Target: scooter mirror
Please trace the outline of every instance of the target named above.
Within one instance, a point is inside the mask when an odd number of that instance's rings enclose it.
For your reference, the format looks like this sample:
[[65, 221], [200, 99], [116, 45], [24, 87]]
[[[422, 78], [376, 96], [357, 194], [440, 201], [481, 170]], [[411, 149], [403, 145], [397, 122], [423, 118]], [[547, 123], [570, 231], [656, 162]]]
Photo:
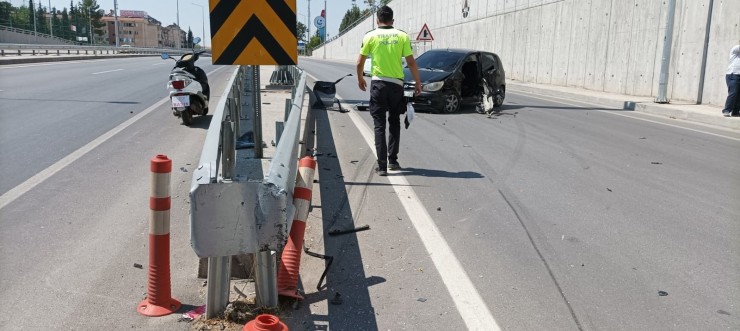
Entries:
[[162, 53], [161, 56], [162, 59], [168, 59], [171, 57], [166, 53]]
[[199, 44], [201, 42], [201, 38], [199, 37], [195, 37], [193, 40], [193, 44]]

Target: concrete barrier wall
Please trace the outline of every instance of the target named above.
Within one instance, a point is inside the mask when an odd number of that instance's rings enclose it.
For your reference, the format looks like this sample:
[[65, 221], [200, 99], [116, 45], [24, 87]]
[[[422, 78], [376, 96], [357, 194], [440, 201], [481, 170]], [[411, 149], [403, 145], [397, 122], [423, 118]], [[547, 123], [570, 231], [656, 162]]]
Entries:
[[[650, 0], [468, 0], [469, 12], [467, 17], [462, 16], [464, 0], [394, 0], [389, 4], [395, 11], [395, 27], [407, 31], [414, 39], [426, 22], [435, 38], [426, 48], [468, 48], [492, 51], [500, 55], [505, 66], [508, 79], [640, 96], [657, 96], [667, 8], [666, 1]], [[696, 102], [700, 99], [704, 103], [723, 105], [727, 94], [724, 76], [730, 48], [740, 40], [740, 0], [714, 0], [712, 13], [708, 12], [710, 0], [677, 0], [668, 95], [669, 99]], [[337, 59], [356, 60], [363, 34], [372, 29], [372, 22], [368, 18], [352, 30], [314, 51], [313, 56]], [[700, 93], [702, 65], [707, 22], [711, 21], [703, 94]], [[421, 43], [415, 46], [415, 52], [418, 56], [425, 48]]]
[[45, 37], [40, 35], [36, 36], [32, 34], [27, 34], [4, 30], [0, 30], [0, 43], [21, 44], [41, 44], [48, 45], [71, 44], [75, 44], [71, 42], [57, 38], [53, 38]]

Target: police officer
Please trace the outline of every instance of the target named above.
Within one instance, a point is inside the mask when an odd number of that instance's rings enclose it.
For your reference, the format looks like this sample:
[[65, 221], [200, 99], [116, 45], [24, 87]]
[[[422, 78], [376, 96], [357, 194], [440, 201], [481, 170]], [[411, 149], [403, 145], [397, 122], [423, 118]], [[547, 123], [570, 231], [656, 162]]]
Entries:
[[[415, 95], [421, 94], [421, 85], [417, 65], [414, 58], [408, 34], [393, 27], [393, 10], [387, 6], [381, 6], [377, 12], [378, 28], [369, 32], [364, 36], [356, 67], [359, 87], [362, 91], [366, 91], [367, 84], [363, 76], [363, 67], [368, 56], [372, 57], [370, 97], [369, 109], [374, 121], [375, 143], [377, 158], [377, 165], [376, 172], [381, 176], [387, 176], [387, 170], [401, 170], [398, 160], [400, 133], [400, 115], [405, 112], [405, 102], [403, 86], [404, 75], [401, 58], [404, 57], [415, 81]], [[386, 143], [386, 112], [388, 124], [388, 139]]]

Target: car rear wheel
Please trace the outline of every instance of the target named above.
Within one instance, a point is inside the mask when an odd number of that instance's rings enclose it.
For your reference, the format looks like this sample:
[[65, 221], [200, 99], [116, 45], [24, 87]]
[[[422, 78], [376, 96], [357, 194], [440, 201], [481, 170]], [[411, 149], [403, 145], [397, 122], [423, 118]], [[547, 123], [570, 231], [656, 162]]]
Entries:
[[449, 113], [454, 113], [458, 111], [460, 107], [460, 97], [455, 93], [453, 92], [448, 94], [445, 98], [444, 108], [444, 112]]
[[505, 97], [505, 88], [502, 86], [496, 90], [494, 97], [494, 107], [500, 107], [503, 105]]

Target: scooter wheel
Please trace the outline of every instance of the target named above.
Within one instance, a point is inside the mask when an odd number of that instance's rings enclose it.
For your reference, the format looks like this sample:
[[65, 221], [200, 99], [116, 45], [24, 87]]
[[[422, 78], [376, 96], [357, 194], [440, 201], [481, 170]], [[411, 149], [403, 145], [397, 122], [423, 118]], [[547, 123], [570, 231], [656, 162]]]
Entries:
[[190, 110], [186, 110], [181, 113], [182, 123], [187, 126], [189, 126], [191, 125], [193, 121], [193, 117], [191, 112]]

